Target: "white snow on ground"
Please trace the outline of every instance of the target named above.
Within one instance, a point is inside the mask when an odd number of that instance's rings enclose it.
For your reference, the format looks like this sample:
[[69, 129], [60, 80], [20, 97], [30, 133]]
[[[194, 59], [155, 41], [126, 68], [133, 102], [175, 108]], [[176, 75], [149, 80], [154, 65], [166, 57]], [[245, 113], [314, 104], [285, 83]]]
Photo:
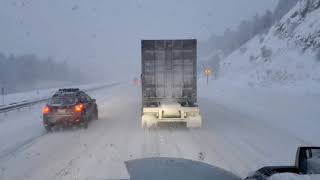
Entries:
[[226, 81], [235, 83], [236, 82], [243, 85], [270, 87], [286, 86], [315, 92], [319, 92], [320, 86], [320, 20], [320, 1], [316, 0], [309, 0], [311, 3], [307, 5], [308, 0], [304, 0], [296, 5], [282, 20], [271, 28], [268, 33], [259, 35], [254, 38], [245, 44], [239, 49], [223, 60], [220, 64], [220, 78]]
[[18, 111], [13, 111], [5, 113], [0, 113], [0, 158], [4, 157], [17, 150], [24, 145], [30, 143], [35, 139], [45, 134], [45, 130], [43, 128], [41, 121], [41, 110], [44, 104], [40, 104], [26, 108], [24, 108]]
[[4, 104], [3, 104], [1, 95], [1, 105], [0, 107], [4, 105], [11, 105], [9, 104], [16, 103], [25, 102], [39, 100], [43, 98], [47, 98], [50, 95], [54, 93], [57, 89], [58, 88], [53, 88], [49, 89], [45, 89], [30, 91], [26, 92], [14, 93], [5, 95], [4, 100]]
[[[4, 113], [0, 113], [0, 159], [9, 155], [15, 152], [25, 145], [31, 143], [45, 134], [45, 131], [42, 124], [42, 117], [41, 112], [42, 108], [46, 103], [41, 103], [32, 106]], [[82, 85], [81, 88], [89, 88], [102, 86], [97, 84], [93, 84], [89, 85]], [[100, 96], [95, 94], [100, 90], [98, 90], [92, 92], [88, 92], [92, 97], [96, 98], [100, 98]], [[52, 93], [56, 91], [58, 89], [53, 89]], [[47, 90], [47, 92], [51, 92], [51, 90]], [[28, 99], [28, 92], [26, 96]]]
[[[243, 178], [260, 167], [268, 165], [290, 165], [294, 163], [295, 151], [298, 146], [317, 142], [316, 138], [306, 138], [295, 135], [274, 124], [275, 120], [267, 121], [262, 117], [266, 114], [255, 116], [247, 111], [236, 106], [238, 101], [235, 95], [229, 99], [213, 84], [208, 87], [199, 83], [199, 101], [204, 122], [202, 129], [188, 129], [158, 128], [150, 130], [141, 129], [140, 124], [141, 91], [140, 87], [125, 84], [97, 91], [91, 96], [97, 98], [99, 109], [99, 120], [91, 122], [88, 129], [68, 129], [47, 134], [37, 137], [8, 153], [1, 152], [0, 165], [0, 179], [4, 180], [19, 179], [63, 179], [126, 179], [130, 178], [123, 162], [128, 160], [147, 157], [169, 157], [182, 158], [200, 161], [225, 169]], [[23, 139], [20, 133], [42, 132], [40, 110], [35, 107], [34, 109], [26, 110], [10, 114], [4, 121], [0, 121], [0, 133], [5, 129], [10, 129], [10, 138], [0, 138], [2, 144], [10, 143], [14, 140], [18, 142], [19, 138]], [[277, 109], [277, 102], [269, 101], [270, 105], [265, 108]], [[5, 130], [1, 137], [6, 136]], [[291, 119], [284, 119], [287, 123]], [[236, 102], [231, 104], [231, 99]], [[265, 101], [260, 101], [260, 106]], [[291, 112], [293, 116], [297, 112]], [[3, 123], [8, 125], [1, 127]]]
[[320, 123], [319, 119], [320, 115], [319, 107], [318, 107], [320, 100], [320, 94], [316, 94], [294, 90], [290, 91], [290, 88], [253, 88], [246, 86], [240, 86], [237, 84], [228, 83], [223, 81], [213, 81], [207, 86], [201, 83], [200, 93], [214, 100], [214, 102], [225, 106], [231, 109], [251, 116], [261, 122], [267, 123], [281, 130], [286, 131], [296, 138], [303, 140], [306, 143], [310, 145], [320, 145], [320, 133], [319, 129]]
[[65, 86], [53, 88], [46, 89], [42, 89], [24, 92], [8, 94], [6, 96], [5, 94], [4, 105], [2, 101], [2, 95], [0, 98], [0, 108], [3, 106], [9, 105], [13, 103], [17, 103], [33, 101], [39, 100], [44, 98], [48, 98], [60, 88], [71, 88], [76, 87], [82, 89], [84, 89], [98, 87], [105, 84], [99, 83], [94, 83], [90, 84], [78, 85]]
[[318, 180], [320, 177], [319, 175], [299, 175], [287, 173], [282, 173], [284, 174], [276, 174], [270, 177], [269, 180]]

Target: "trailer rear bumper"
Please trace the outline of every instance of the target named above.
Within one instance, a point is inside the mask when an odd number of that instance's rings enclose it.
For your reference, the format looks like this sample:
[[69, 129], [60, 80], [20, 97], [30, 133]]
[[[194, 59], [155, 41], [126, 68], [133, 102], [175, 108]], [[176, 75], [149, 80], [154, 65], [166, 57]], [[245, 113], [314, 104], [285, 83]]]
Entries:
[[158, 119], [157, 117], [149, 115], [143, 115], [141, 124], [142, 128], [148, 128], [157, 126], [160, 123], [172, 123], [176, 122], [179, 123], [181, 122], [186, 123], [186, 127], [191, 128], [198, 128], [202, 126], [202, 119], [200, 115], [195, 116], [191, 118], [177, 119]]
[[169, 106], [163, 105], [159, 107], [149, 107], [143, 108], [143, 113], [142, 118], [141, 125], [143, 128], [147, 128], [151, 127], [156, 126], [160, 123], [164, 123], [169, 122], [167, 123], [177, 122], [177, 123], [181, 122], [186, 123], [187, 128], [198, 128], [202, 126], [202, 116], [201, 118], [199, 107], [183, 107], [179, 105], [171, 105]]

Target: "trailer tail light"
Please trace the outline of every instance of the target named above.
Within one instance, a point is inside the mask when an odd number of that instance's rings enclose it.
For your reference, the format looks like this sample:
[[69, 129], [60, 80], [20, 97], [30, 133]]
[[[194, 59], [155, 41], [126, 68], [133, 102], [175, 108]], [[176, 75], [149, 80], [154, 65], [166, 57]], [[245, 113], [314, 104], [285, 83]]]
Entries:
[[84, 108], [84, 105], [82, 104], [77, 104], [76, 106], [75, 104], [74, 111], [77, 112], [82, 112]]
[[44, 106], [46, 107], [43, 107], [42, 112], [44, 114], [48, 114], [50, 112], [50, 108], [48, 106]]

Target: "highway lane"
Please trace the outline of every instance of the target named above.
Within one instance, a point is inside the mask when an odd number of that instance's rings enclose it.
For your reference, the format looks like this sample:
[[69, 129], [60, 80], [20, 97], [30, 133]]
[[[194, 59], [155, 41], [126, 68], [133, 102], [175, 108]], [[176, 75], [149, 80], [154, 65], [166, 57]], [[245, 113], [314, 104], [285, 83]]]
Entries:
[[[24, 148], [24, 146], [28, 146], [32, 143], [37, 139], [46, 134], [42, 124], [42, 116], [41, 111], [46, 102], [39, 102], [41, 103], [32, 104], [29, 106], [17, 109], [11, 111], [5, 112], [0, 113], [0, 159], [5, 158]], [[108, 96], [112, 96], [108, 92], [109, 89], [117, 85], [118, 84], [109, 84], [111, 85], [106, 85], [94, 87], [87, 87], [89, 93], [92, 97], [96, 98], [103, 104], [105, 100]], [[104, 93], [100, 93], [101, 90]]]
[[[200, 95], [199, 101], [203, 118], [203, 129], [169, 128], [141, 129], [140, 124], [141, 91], [139, 87], [128, 84], [123, 84], [112, 88], [98, 91], [92, 95], [97, 98], [99, 109], [99, 120], [90, 122], [88, 129], [69, 129], [43, 135], [0, 160], [0, 179], [28, 179], [32, 180], [43, 179], [128, 179], [129, 176], [124, 164], [126, 160], [148, 157], [175, 157], [202, 161], [226, 169], [241, 177], [245, 177], [251, 172], [264, 165], [285, 165], [293, 163], [296, 147], [305, 143], [304, 142], [249, 116], [215, 103], [212, 99]], [[43, 129], [40, 125], [37, 129]]]

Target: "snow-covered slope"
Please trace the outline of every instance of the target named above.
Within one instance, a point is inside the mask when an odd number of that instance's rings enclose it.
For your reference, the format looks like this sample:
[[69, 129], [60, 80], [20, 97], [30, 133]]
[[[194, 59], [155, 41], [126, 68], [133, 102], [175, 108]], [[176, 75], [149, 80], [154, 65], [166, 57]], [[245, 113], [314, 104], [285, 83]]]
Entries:
[[236, 83], [245, 84], [251, 86], [261, 86], [272, 87], [276, 86], [289, 87], [297, 87], [293, 89], [306, 89], [315, 91], [320, 88], [320, 4], [320, 0], [303, 0], [296, 5], [290, 12], [283, 17], [281, 21], [277, 23], [270, 29], [268, 33], [261, 35], [255, 37], [229, 56], [221, 61], [220, 66], [220, 80], [228, 80], [229, 83]]

